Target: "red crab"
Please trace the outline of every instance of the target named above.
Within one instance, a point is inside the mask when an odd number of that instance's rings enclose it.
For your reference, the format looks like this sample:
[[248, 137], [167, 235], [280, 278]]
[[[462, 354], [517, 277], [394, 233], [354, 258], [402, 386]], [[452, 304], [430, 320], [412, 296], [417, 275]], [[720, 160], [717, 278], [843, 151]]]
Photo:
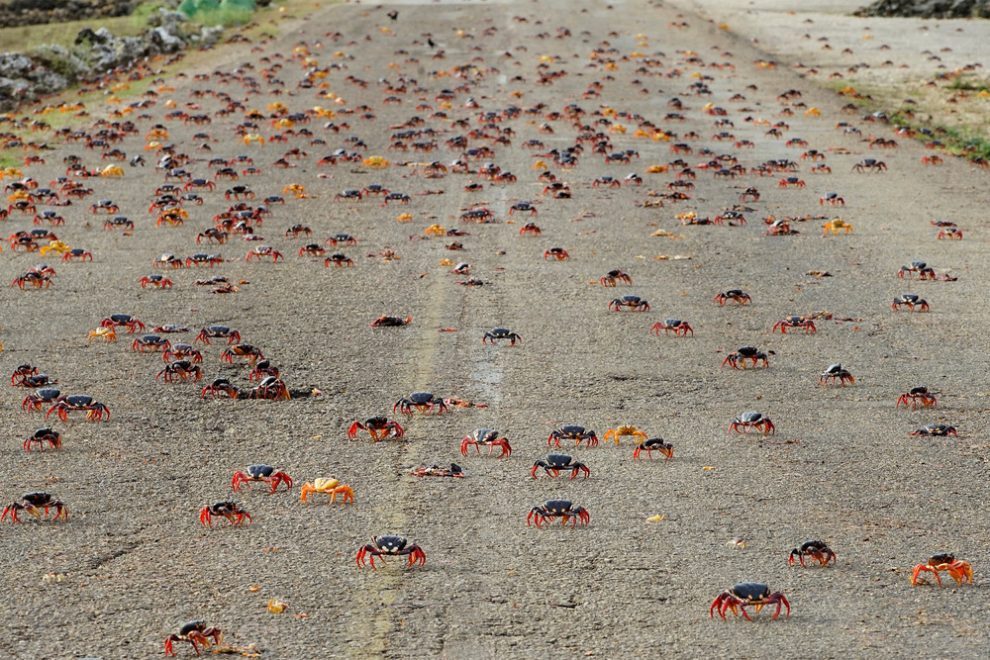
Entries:
[[629, 285], [633, 284], [630, 276], [621, 270], [617, 269], [610, 271], [598, 279], [600, 284], [605, 287], [615, 287], [619, 281]]
[[745, 411], [733, 419], [728, 429], [737, 433], [746, 433], [752, 429], [758, 431], [764, 435], [771, 435], [775, 433], [775, 426], [771, 420], [760, 412], [754, 411]]
[[378, 416], [367, 419], [363, 422], [355, 420], [350, 426], [347, 433], [350, 439], [355, 439], [359, 430], [363, 430], [368, 432], [374, 442], [390, 439], [400, 439], [404, 437], [404, 429], [399, 423], [391, 420], [383, 416]]
[[546, 260], [553, 258], [559, 261], [567, 260], [569, 257], [569, 253], [564, 248], [558, 247], [553, 247], [546, 250], [543, 254], [543, 258]]
[[250, 344], [238, 344], [230, 345], [222, 352], [220, 358], [222, 362], [233, 363], [234, 357], [244, 357], [253, 366], [260, 360], [264, 360], [264, 355], [260, 349], [251, 345]]
[[496, 446], [500, 448], [501, 452], [498, 458], [506, 458], [511, 455], [512, 449], [507, 438], [501, 437], [498, 431], [486, 428], [478, 428], [461, 440], [460, 451], [462, 455], [467, 456], [470, 446], [474, 446], [476, 453], [480, 454], [480, 446], [487, 446], [489, 450], [488, 454], [491, 455]]
[[146, 325], [138, 319], [128, 314], [113, 314], [108, 317], [103, 319], [100, 323], [101, 327], [109, 328], [126, 327], [128, 333], [132, 334], [138, 331], [145, 331]]
[[250, 514], [235, 503], [231, 501], [221, 501], [202, 507], [199, 513], [200, 522], [205, 526], [212, 527], [213, 517], [222, 517], [226, 519], [234, 526], [239, 526], [243, 523], [245, 519], [250, 523], [252, 519]]
[[210, 339], [222, 338], [226, 338], [228, 345], [239, 343], [242, 337], [238, 331], [222, 325], [211, 325], [202, 329], [195, 340], [204, 344], [210, 345]]
[[718, 303], [721, 307], [729, 301], [735, 302], [736, 304], [743, 305], [749, 305], [752, 301], [751, 296], [743, 291], [738, 289], [733, 289], [721, 292], [714, 297], [714, 301]]
[[415, 543], [410, 544], [404, 537], [394, 535], [385, 535], [372, 537], [372, 542], [361, 547], [356, 556], [356, 562], [359, 567], [364, 567], [369, 561], [372, 569], [376, 569], [375, 562], [376, 557], [383, 559], [390, 556], [408, 556], [408, 566], [425, 565], [426, 561], [426, 553]]
[[804, 543], [798, 548], [792, 549], [788, 558], [788, 565], [794, 565], [796, 559], [801, 566], [805, 566], [805, 556], [816, 561], [823, 567], [836, 560], [836, 554], [829, 548], [827, 544], [819, 540], [811, 540]]
[[643, 451], [646, 451], [648, 457], [652, 460], [652, 453], [656, 451], [665, 457], [665, 461], [673, 458], [673, 446], [659, 437], [653, 437], [638, 443], [633, 452], [633, 460], [639, 459]]
[[22, 446], [25, 451], [31, 451], [35, 446], [41, 450], [47, 445], [54, 449], [60, 449], [62, 444], [60, 433], [50, 428], [41, 428], [36, 430], [33, 434], [23, 441]]
[[393, 406], [393, 413], [397, 410], [404, 414], [411, 415], [414, 409], [424, 413], [431, 413], [435, 410], [439, 415], [447, 411], [448, 407], [445, 401], [429, 392], [414, 392], [407, 397], [400, 398]]
[[772, 328], [772, 332], [780, 332], [787, 335], [787, 329], [799, 329], [804, 330], [805, 334], [815, 334], [817, 329], [813, 321], [798, 315], [792, 315], [775, 323]]
[[776, 610], [771, 618], [775, 620], [779, 617], [782, 607], [786, 607], [787, 617], [790, 613], [790, 605], [783, 593], [779, 592], [771, 592], [767, 585], [759, 583], [740, 583], [724, 591], [715, 598], [710, 607], [710, 619], [717, 612], [724, 621], [726, 610], [731, 611], [735, 616], [740, 614], [747, 620], [751, 620], [745, 607], [752, 604], [758, 613], [765, 605], [776, 605]]
[[902, 394], [898, 399], [895, 407], [905, 406], [914, 409], [921, 407], [922, 408], [937, 407], [937, 402], [936, 393], [932, 392], [925, 386], [917, 386]]
[[254, 464], [246, 467], [244, 471], [236, 471], [232, 477], [231, 486], [236, 493], [240, 490], [242, 484], [252, 482], [262, 482], [270, 485], [270, 493], [275, 493], [281, 484], [285, 484], [287, 490], [291, 490], [293, 481], [288, 474], [269, 465], [263, 464]]
[[55, 413], [63, 421], [67, 421], [69, 412], [81, 411], [86, 412], [86, 418], [91, 421], [102, 421], [110, 419], [110, 410], [106, 405], [95, 400], [89, 395], [66, 395], [58, 398], [53, 406], [46, 412], [46, 418]]
[[534, 524], [537, 528], [541, 528], [543, 524], [551, 521], [555, 518], [560, 518], [564, 526], [570, 521], [572, 526], [590, 524], [590, 515], [584, 507], [574, 505], [571, 501], [563, 500], [548, 500], [542, 505], [533, 507], [527, 516], [527, 526]]
[[[57, 499], [47, 492], [31, 492], [23, 495], [16, 501], [4, 507], [0, 515], [0, 523], [9, 516], [12, 525], [21, 522], [18, 513], [22, 510], [37, 519], [47, 519], [53, 521], [68, 520], [68, 511], [63, 502]], [[49, 517], [50, 511], [54, 508], [54, 515]]]
[[694, 335], [693, 328], [685, 321], [678, 319], [665, 319], [664, 321], [660, 321], [653, 324], [650, 329], [652, 334], [659, 336], [662, 330], [666, 334], [673, 332], [675, 336], [679, 336]]
[[192, 621], [183, 625], [178, 632], [170, 635], [165, 639], [164, 650], [166, 656], [175, 656], [173, 644], [177, 641], [189, 642], [198, 656], [200, 655], [200, 648], [207, 648], [213, 644], [219, 644], [222, 639], [222, 633], [220, 629], [215, 627], [208, 627], [203, 621]]

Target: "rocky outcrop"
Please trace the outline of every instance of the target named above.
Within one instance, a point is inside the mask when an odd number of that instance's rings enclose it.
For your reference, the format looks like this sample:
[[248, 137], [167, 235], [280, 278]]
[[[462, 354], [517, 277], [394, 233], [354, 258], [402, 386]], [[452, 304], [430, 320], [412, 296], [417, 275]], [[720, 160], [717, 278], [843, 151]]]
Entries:
[[990, 0], [877, 0], [877, 1], [857, 11], [855, 15], [862, 16], [910, 17], [931, 18], [990, 18]]
[[139, 0], [4, 0], [0, 5], [0, 27], [9, 27], [84, 19], [130, 15]]
[[172, 53], [191, 46], [211, 48], [219, 39], [222, 27], [188, 27], [186, 16], [178, 12], [162, 10], [151, 18], [149, 29], [142, 36], [118, 37], [105, 28], [95, 29], [85, 28], [79, 32], [72, 48], [53, 45], [40, 46], [30, 53], [0, 53], [0, 111], [7, 111], [24, 102], [59, 91], [76, 82], [88, 80], [147, 56]]

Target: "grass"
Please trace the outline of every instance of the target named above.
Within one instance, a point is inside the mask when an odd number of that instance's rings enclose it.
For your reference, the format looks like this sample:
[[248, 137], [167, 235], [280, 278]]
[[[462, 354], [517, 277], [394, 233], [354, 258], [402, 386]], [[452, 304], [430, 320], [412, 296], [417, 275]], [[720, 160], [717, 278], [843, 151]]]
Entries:
[[846, 95], [850, 100], [868, 112], [884, 111], [893, 125], [910, 130], [914, 138], [926, 143], [938, 143], [948, 153], [973, 160], [990, 158], [990, 88], [985, 82], [971, 75], [944, 75], [933, 80], [910, 81], [894, 85], [871, 85], [848, 80], [827, 85], [837, 92], [848, 85], [856, 89], [856, 95]]
[[89, 27], [94, 30], [105, 26], [115, 34], [122, 36], [132, 36], [142, 33], [147, 27], [148, 14], [136, 12], [129, 16], [87, 19], [75, 21], [4, 28], [0, 29], [0, 52], [9, 51], [23, 51], [26, 44], [38, 45], [47, 43], [71, 47], [79, 31], [85, 27]]

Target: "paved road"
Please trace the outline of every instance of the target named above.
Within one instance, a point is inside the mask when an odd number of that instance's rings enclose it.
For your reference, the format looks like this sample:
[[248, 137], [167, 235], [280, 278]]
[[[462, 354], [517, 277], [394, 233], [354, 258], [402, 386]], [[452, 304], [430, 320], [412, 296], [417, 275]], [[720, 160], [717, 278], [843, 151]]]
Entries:
[[[4, 526], [0, 540], [8, 604], [0, 651], [18, 657], [151, 657], [180, 623], [198, 617], [224, 629], [228, 642], [262, 648], [266, 658], [352, 657], [797, 656], [976, 655], [987, 648], [984, 592], [988, 442], [981, 423], [986, 404], [981, 271], [986, 235], [978, 193], [986, 175], [958, 162], [923, 167], [921, 146], [899, 137], [897, 150], [879, 151], [835, 126], [845, 120], [867, 135], [894, 136], [783, 70], [758, 67], [759, 53], [697, 18], [648, 2], [508, 2], [333, 6], [272, 43], [218, 55], [219, 68], [174, 79], [119, 148], [137, 154], [151, 125], [163, 122], [196, 176], [212, 176], [209, 158], [251, 154], [264, 176], [240, 179], [264, 198], [298, 182], [314, 197], [277, 204], [257, 232], [286, 257], [278, 264], [246, 262], [241, 237], [209, 250], [231, 260], [218, 268], [174, 271], [172, 291], [141, 290], [136, 283], [160, 253], [196, 253], [194, 239], [227, 204], [223, 181], [181, 228], [156, 228], [146, 210], [162, 171], [127, 167], [127, 177], [86, 181], [138, 223], [132, 237], [108, 231], [79, 204], [65, 209], [64, 241], [93, 250], [94, 263], [61, 265], [51, 290], [3, 292], [3, 370], [36, 363], [71, 393], [87, 392], [111, 407], [109, 423], [58, 422], [63, 451], [23, 453], [19, 442], [41, 423], [18, 409], [23, 390], [5, 389], [0, 417], [7, 431], [3, 497], [44, 489], [64, 499], [73, 514], [68, 524]], [[272, 358], [291, 388], [318, 387], [324, 396], [283, 402], [200, 400], [197, 385], [154, 382], [159, 356], [132, 354], [127, 336], [116, 344], [86, 344], [86, 332], [117, 311], [154, 324], [228, 324]], [[201, 505], [229, 497], [232, 472], [259, 461], [283, 467], [298, 483], [333, 475], [355, 488], [354, 506], [301, 505], [297, 493], [268, 496], [259, 488], [232, 496], [255, 517], [247, 528], [202, 529], [195, 516]], [[569, 450], [593, 471], [589, 480], [529, 479], [551, 430], [567, 423], [604, 431], [626, 422], [674, 444], [674, 460], [633, 461], [633, 440]], [[518, 176], [514, 184], [492, 185], [476, 175], [426, 179], [412, 162], [451, 161], [463, 153], [445, 141], [484, 127], [478, 116], [512, 106], [524, 111], [496, 125], [515, 132], [490, 160]], [[571, 200], [545, 196], [527, 139], [560, 149], [573, 145], [579, 130], [563, 114], [573, 103], [584, 111], [580, 121], [609, 134], [611, 151], [638, 150], [631, 164], [605, 164], [590, 142], [572, 170], [544, 162], [574, 191]], [[393, 401], [419, 389], [488, 405], [406, 420], [407, 442], [348, 441], [349, 422], [391, 412]], [[785, 592], [793, 607], [789, 620], [711, 621], [707, 606], [720, 591], [749, 579]], [[248, 109], [259, 109], [258, 131], [270, 139], [275, 101], [298, 113], [321, 104], [339, 115], [307, 124], [314, 136], [245, 147], [234, 132]], [[358, 570], [353, 555], [372, 534], [403, 533], [426, 551], [426, 567]], [[717, 178], [696, 165], [732, 153], [747, 170], [773, 158], [797, 160], [805, 189], [779, 189], [776, 177]], [[307, 240], [283, 237], [295, 222], [311, 226], [315, 242], [341, 231], [357, 237], [353, 269], [337, 269], [295, 254]], [[972, 561], [977, 586], [910, 588], [910, 569], [939, 551]], [[587, 528], [527, 528], [529, 508], [551, 498], [567, 498], [592, 514]], [[515, 449], [510, 459], [459, 455], [459, 439], [479, 426], [503, 430]], [[743, 226], [680, 226], [676, 213], [716, 216], [752, 185], [761, 191]], [[820, 219], [794, 223], [797, 236], [768, 237], [761, 218], [838, 214], [854, 226], [853, 234], [823, 239]], [[388, 170], [315, 164], [354, 136], [393, 162]], [[680, 157], [698, 172], [691, 199], [652, 207], [677, 172], [646, 173]], [[415, 114], [437, 132], [432, 153], [390, 151], [391, 136]], [[787, 568], [789, 549], [812, 537], [826, 540], [840, 558], [829, 568]], [[336, 192], [376, 183], [412, 196], [408, 207], [334, 200]], [[100, 154], [70, 143], [27, 172], [44, 183], [60, 174], [70, 152], [95, 165]], [[825, 310], [856, 321], [817, 320], [818, 334], [770, 334], [776, 320]], [[734, 415], [759, 409], [778, 425], [770, 439], [726, 433]], [[737, 371], [718, 365], [743, 344], [773, 351], [770, 369]], [[923, 382], [940, 393], [939, 409], [913, 412], [893, 407], [899, 393]], [[247, 366], [221, 364], [217, 343], [203, 349], [206, 379], [223, 376], [247, 387]], [[923, 259], [958, 282], [909, 282], [894, 276], [911, 259]], [[415, 479], [411, 467], [455, 461], [465, 469], [465, 479]], [[649, 326], [671, 316], [691, 322], [694, 338], [652, 337]], [[838, 361], [858, 379], [850, 388], [820, 388], [817, 375]], [[890, 311], [892, 297], [913, 290], [931, 302], [929, 314]], [[485, 347], [480, 338], [494, 326], [507, 326], [523, 336], [522, 345]], [[4, 248], [0, 273], [8, 282], [38, 260]], [[607, 302], [629, 293], [649, 300], [649, 313], [612, 313]], [[952, 219], [964, 227], [965, 241], [936, 241], [931, 218]], [[908, 433], [932, 421], [955, 424], [959, 438], [917, 438]], [[193, 280], [220, 274], [241, 285], [238, 293], [216, 296]], [[461, 224], [462, 209], [479, 202], [494, 213], [493, 225]], [[463, 287], [444, 260], [468, 262], [481, 287]], [[597, 278], [615, 267], [628, 272], [634, 284], [605, 290]], [[372, 330], [367, 325], [380, 314], [415, 317], [407, 327]], [[596, 177], [642, 175], [643, 186], [592, 187]], [[744, 288], [754, 304], [717, 306], [716, 292]], [[852, 174], [852, 165], [869, 156], [887, 161], [885, 174]], [[214, 115], [210, 125], [188, 125], [167, 116], [175, 110]], [[811, 174], [807, 148], [825, 153], [833, 174]], [[293, 146], [308, 152], [291, 170], [271, 165]], [[647, 123], [678, 136], [669, 143], [635, 136]], [[469, 232], [465, 237], [422, 238], [432, 223]], [[845, 208], [820, 207], [817, 198], [832, 190], [846, 198]], [[507, 215], [510, 205], [529, 199], [539, 215]], [[329, 67], [311, 88], [299, 85], [312, 67]], [[265, 611], [271, 596], [290, 604], [283, 615]], [[569, 261], [544, 260], [551, 247], [566, 248]], [[529, 219], [543, 229], [540, 237], [518, 235]], [[676, 156], [669, 146], [685, 140], [694, 153]], [[16, 215], [4, 223], [12, 232], [31, 224]], [[224, 117], [222, 93], [242, 105]], [[766, 135], [775, 122], [786, 122], [779, 140]], [[536, 80], [550, 71], [566, 73], [541, 86]], [[455, 92], [447, 108], [437, 96], [444, 88]], [[726, 109], [724, 118], [705, 112], [706, 103]]]

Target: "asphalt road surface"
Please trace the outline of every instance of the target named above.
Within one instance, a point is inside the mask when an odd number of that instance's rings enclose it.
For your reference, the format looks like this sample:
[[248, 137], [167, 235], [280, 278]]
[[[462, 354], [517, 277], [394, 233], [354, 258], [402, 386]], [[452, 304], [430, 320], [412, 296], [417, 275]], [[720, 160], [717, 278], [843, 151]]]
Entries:
[[[111, 408], [109, 422], [48, 421], [62, 435], [63, 449], [25, 452], [20, 443], [44, 422], [19, 408], [26, 390], [4, 386], [1, 404], [4, 502], [31, 491], [48, 491], [68, 505], [69, 521], [1, 526], [5, 603], [0, 655], [19, 658], [156, 657], [165, 637], [193, 618], [221, 628], [228, 644], [259, 649], [264, 658], [364, 657], [968, 657], [986, 654], [987, 492], [985, 173], [951, 157], [936, 167], [920, 162], [931, 151], [812, 86], [701, 19], [654, 2], [554, 2], [350, 4], [325, 8], [277, 40], [222, 50], [206, 67], [154, 84], [155, 101], [129, 115], [138, 130], [114, 147], [150, 160], [119, 178], [85, 178], [94, 195], [57, 210], [66, 220], [57, 237], [94, 255], [92, 263], [61, 263], [51, 289], [3, 289], [2, 372], [28, 362], [57, 379], [63, 394], [87, 393]], [[87, 342], [87, 333], [113, 312], [191, 328], [168, 338], [188, 342], [209, 323], [229, 325], [270, 358], [291, 390], [323, 393], [286, 401], [201, 399], [200, 388], [219, 376], [252, 388], [245, 362], [221, 363], [222, 340], [203, 347], [202, 383], [156, 382], [162, 356], [134, 352], [123, 328], [117, 343]], [[147, 207], [165, 176], [146, 147], [154, 124], [163, 124], [193, 177], [216, 178], [210, 159], [250, 155], [261, 174], [218, 183], [180, 227], [157, 227]], [[194, 243], [236, 184], [284, 198], [254, 231], [285, 260], [246, 261], [252, 243], [235, 234], [222, 246]], [[744, 580], [761, 582], [788, 597], [791, 617], [711, 618], [708, 606], [720, 592]], [[530, 466], [547, 453], [547, 434], [568, 423], [597, 431], [600, 446], [562, 446], [592, 471], [588, 479], [530, 478]], [[426, 551], [426, 565], [358, 569], [354, 555], [373, 535], [400, 533]], [[911, 569], [941, 551], [972, 563], [976, 584], [910, 585]], [[227, 261], [217, 267], [162, 271], [175, 285], [164, 291], [137, 285], [160, 254], [220, 253]], [[268, 494], [262, 484], [231, 494], [232, 474], [255, 462], [280, 467], [296, 481], [291, 493]], [[530, 508], [557, 497], [588, 509], [588, 526], [526, 526]], [[67, 154], [102, 168], [101, 150], [65, 142], [24, 173], [45, 184], [63, 173]], [[632, 460], [635, 438], [604, 442], [605, 431], [631, 424], [674, 445], [673, 460]], [[392, 410], [397, 399], [422, 390], [485, 405], [408, 417]], [[501, 430], [513, 445], [511, 458], [459, 454], [460, 439], [480, 426]], [[331, 475], [354, 488], [354, 505], [299, 502], [300, 484]], [[404, 441], [348, 440], [350, 423], [384, 414], [406, 427]], [[233, 498], [254, 517], [250, 525], [203, 527], [196, 516], [202, 505]], [[355, 236], [358, 246], [337, 246], [355, 265], [336, 269], [297, 250], [341, 231]], [[609, 154], [635, 149], [631, 162], [608, 163], [589, 138], [571, 168], [544, 154], [601, 131]], [[810, 538], [826, 541], [839, 558], [827, 567], [788, 567], [788, 552]], [[137, 225], [132, 236], [108, 230], [88, 206], [109, 198]], [[336, 193], [375, 184], [409, 195], [409, 204], [339, 200]], [[733, 417], [753, 409], [773, 419], [775, 435], [728, 433]], [[721, 367], [724, 357], [747, 344], [771, 353], [766, 370]], [[8, 283], [40, 259], [3, 246], [0, 279]], [[894, 408], [900, 394], [921, 384], [938, 393], [937, 409]], [[351, 162], [316, 165], [337, 149], [390, 159], [386, 170]], [[740, 203], [747, 222], [682, 226], [678, 213], [713, 218]], [[918, 259], [958, 281], [898, 279], [897, 270]], [[770, 332], [779, 319], [818, 313], [816, 334]], [[664, 199], [680, 170], [680, 158], [698, 175], [685, 200]], [[424, 164], [465, 158], [473, 173], [426, 178]], [[415, 478], [411, 468], [455, 462], [465, 478]], [[651, 335], [651, 325], [670, 317], [690, 322], [694, 336]], [[857, 379], [846, 387], [819, 385], [819, 374], [839, 362]], [[891, 300], [910, 291], [928, 300], [930, 312], [891, 311]], [[571, 199], [555, 199], [537, 177], [546, 168], [571, 187]], [[648, 312], [609, 311], [610, 299], [637, 294], [652, 306]], [[483, 333], [500, 325], [517, 332], [522, 344], [482, 345]], [[701, 165], [734, 155], [745, 173], [732, 179]], [[794, 236], [766, 236], [767, 215], [793, 219]], [[738, 287], [753, 297], [751, 305], [715, 304], [714, 294]], [[780, 158], [797, 162], [797, 171], [758, 176], [753, 168]], [[937, 240], [933, 218], [959, 223], [964, 240]], [[477, 172], [488, 161], [515, 175], [516, 182], [493, 183]], [[223, 275], [240, 290], [222, 296], [194, 281]], [[952, 424], [959, 437], [909, 436], [928, 423]], [[459, 216], [473, 203], [492, 211], [489, 224], [462, 223]], [[597, 279], [614, 268], [627, 272], [633, 283], [604, 289]], [[267, 143], [244, 145], [236, 128], [251, 121]], [[839, 216], [853, 232], [823, 238], [822, 223]], [[414, 318], [405, 327], [369, 328], [382, 314]], [[277, 103], [311, 120], [280, 127]], [[884, 173], [852, 172], [865, 157], [884, 160]], [[466, 158], [457, 135], [495, 155]], [[398, 151], [396, 141], [437, 143], [434, 151]], [[5, 233], [33, 227], [30, 216], [13, 213]], [[468, 232], [463, 237], [425, 235], [431, 224]], [[897, 140], [896, 149], [870, 148], [871, 136]], [[185, 123], [177, 113], [209, 115], [210, 124]], [[818, 204], [829, 191], [844, 197], [845, 207]], [[285, 237], [296, 222], [312, 228], [312, 236]], [[508, 211], [521, 201], [531, 201], [538, 214]], [[266, 610], [270, 597], [289, 605], [281, 615]], [[304, 185], [307, 199], [282, 192], [292, 183]], [[760, 201], [739, 201], [748, 186], [758, 188]], [[543, 258], [555, 246], [568, 251], [564, 261]], [[470, 276], [450, 273], [459, 261], [470, 264]], [[530, 220], [543, 234], [519, 235]], [[806, 187], [777, 187], [789, 175]], [[812, 148], [826, 160], [801, 159]]]

